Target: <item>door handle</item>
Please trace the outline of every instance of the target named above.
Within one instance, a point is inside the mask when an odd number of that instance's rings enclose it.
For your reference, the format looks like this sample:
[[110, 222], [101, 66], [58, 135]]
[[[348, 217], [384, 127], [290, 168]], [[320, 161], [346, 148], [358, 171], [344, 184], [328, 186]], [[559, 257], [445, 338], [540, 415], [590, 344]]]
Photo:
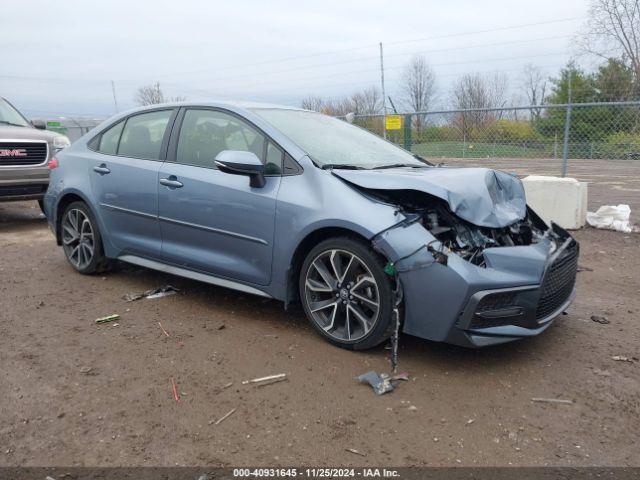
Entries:
[[176, 177], [172, 175], [168, 178], [163, 178], [158, 182], [163, 185], [173, 189], [183, 187], [183, 183], [179, 181], [178, 181]]
[[111, 172], [109, 168], [104, 163], [96, 167], [95, 165], [93, 168], [93, 170], [101, 175], [109, 174]]

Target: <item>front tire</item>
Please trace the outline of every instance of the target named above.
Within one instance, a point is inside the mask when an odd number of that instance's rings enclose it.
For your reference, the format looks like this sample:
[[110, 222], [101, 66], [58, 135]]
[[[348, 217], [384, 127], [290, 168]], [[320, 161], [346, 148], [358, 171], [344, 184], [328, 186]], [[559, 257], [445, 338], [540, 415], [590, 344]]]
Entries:
[[65, 255], [70, 264], [81, 274], [93, 274], [102, 272], [108, 269], [109, 262], [104, 253], [100, 232], [94, 216], [85, 203], [78, 201], [67, 206], [61, 218], [61, 232], [62, 244]]
[[393, 304], [393, 293], [391, 281], [383, 269], [384, 261], [362, 242], [348, 237], [339, 237], [323, 241], [310, 251], [302, 265], [299, 281], [299, 289], [302, 305], [307, 316], [314, 328], [325, 338], [332, 343], [343, 348], [359, 350], [371, 348], [381, 343], [391, 335], [393, 328], [392, 316]]

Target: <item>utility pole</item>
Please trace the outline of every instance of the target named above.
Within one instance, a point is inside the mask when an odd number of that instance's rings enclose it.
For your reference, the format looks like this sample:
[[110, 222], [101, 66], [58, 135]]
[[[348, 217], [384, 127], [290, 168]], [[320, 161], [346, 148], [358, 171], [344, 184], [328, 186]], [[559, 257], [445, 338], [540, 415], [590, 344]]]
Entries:
[[115, 84], [113, 80], [111, 80], [112, 91], [115, 108], [116, 113], [118, 113], [119, 109], [118, 108], [117, 98], [116, 95]]
[[383, 138], [387, 139], [386, 138], [386, 98], [384, 76], [383, 53], [383, 46], [381, 41], [379, 45], [380, 47], [380, 61], [381, 79], [382, 99], [383, 103], [382, 107], [383, 111], [382, 125], [383, 131]]

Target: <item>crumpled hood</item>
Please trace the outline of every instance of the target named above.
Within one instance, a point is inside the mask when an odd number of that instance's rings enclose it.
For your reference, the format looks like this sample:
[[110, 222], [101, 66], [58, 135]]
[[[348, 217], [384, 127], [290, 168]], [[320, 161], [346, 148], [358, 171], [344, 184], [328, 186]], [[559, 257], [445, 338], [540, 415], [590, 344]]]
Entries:
[[410, 190], [423, 192], [442, 199], [447, 202], [451, 211], [461, 218], [475, 225], [493, 228], [501, 228], [523, 219], [526, 214], [526, 204], [524, 188], [519, 179], [507, 173], [485, 168], [464, 168], [433, 167], [429, 168], [401, 168], [374, 170], [347, 170], [333, 169], [333, 174], [350, 183], [366, 189], [381, 190]]

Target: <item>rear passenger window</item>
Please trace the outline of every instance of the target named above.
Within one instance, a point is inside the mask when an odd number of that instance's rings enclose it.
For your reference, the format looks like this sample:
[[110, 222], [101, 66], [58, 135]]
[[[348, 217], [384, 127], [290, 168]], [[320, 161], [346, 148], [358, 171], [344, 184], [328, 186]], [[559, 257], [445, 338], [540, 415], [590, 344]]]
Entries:
[[162, 110], [136, 115], [128, 118], [124, 127], [118, 150], [118, 155], [139, 158], [157, 160], [160, 158], [160, 153], [163, 139], [167, 125], [172, 114], [172, 110]]
[[124, 121], [120, 121], [120, 122], [110, 128], [101, 135], [98, 150], [100, 153], [115, 155], [117, 150], [118, 144], [122, 130], [124, 125]]
[[264, 163], [264, 151], [265, 137], [248, 124], [234, 116], [219, 111], [191, 109], [186, 111], [179, 136], [176, 157], [177, 163], [211, 168], [215, 168], [214, 159], [221, 151], [230, 150], [253, 152]]

